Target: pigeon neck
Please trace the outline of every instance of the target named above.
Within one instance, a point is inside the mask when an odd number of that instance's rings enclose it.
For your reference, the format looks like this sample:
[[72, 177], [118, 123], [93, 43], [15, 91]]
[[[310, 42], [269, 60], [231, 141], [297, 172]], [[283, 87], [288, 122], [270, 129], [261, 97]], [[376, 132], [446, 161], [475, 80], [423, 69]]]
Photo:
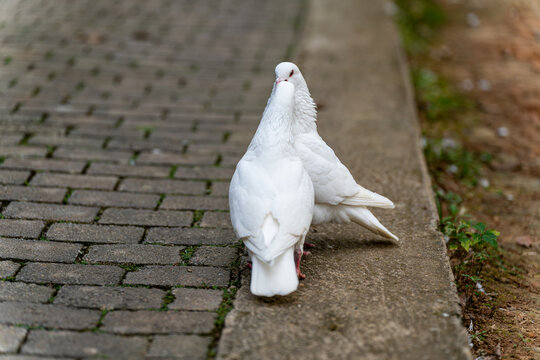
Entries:
[[296, 92], [295, 117], [294, 127], [293, 131], [295, 135], [303, 133], [315, 132], [317, 131], [316, 120], [317, 113], [316, 109], [316, 105], [311, 96], [309, 90], [304, 82], [303, 84], [299, 85]]
[[288, 106], [281, 104], [271, 104], [264, 112], [261, 121], [249, 147], [255, 150], [257, 149], [272, 150], [281, 150], [282, 148], [291, 147], [293, 142], [291, 121], [292, 123], [292, 109]]

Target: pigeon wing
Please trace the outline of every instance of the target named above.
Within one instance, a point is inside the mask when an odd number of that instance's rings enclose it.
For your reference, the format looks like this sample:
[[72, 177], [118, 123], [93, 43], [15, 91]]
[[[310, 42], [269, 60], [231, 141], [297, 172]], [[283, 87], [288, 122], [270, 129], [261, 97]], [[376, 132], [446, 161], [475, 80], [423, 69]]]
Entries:
[[270, 168], [261, 166], [257, 162], [244, 160], [240, 161], [231, 182], [229, 198], [231, 215], [231, 220], [239, 238], [243, 240], [250, 251], [263, 261], [268, 262], [299, 242], [301, 236], [308, 230], [313, 210], [313, 190], [311, 182], [300, 161], [291, 161], [287, 159], [281, 159], [277, 164], [273, 164]]
[[343, 165], [334, 152], [324, 141], [318, 134], [314, 133], [299, 134], [295, 139], [295, 148], [312, 180], [315, 191], [315, 199], [316, 203], [323, 203], [333, 205], [369, 206], [390, 208], [394, 207], [393, 203], [385, 197], [370, 191], [357, 184], [349, 170]]

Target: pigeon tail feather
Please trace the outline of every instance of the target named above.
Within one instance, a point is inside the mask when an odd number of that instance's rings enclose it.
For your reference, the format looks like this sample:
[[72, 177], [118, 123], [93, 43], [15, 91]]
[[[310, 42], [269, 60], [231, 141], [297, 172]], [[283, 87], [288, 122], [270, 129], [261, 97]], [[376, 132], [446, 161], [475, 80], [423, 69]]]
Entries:
[[277, 295], [285, 296], [291, 293], [297, 289], [299, 283], [295, 268], [294, 255], [294, 249], [292, 246], [282, 254], [274, 259], [271, 263], [267, 263], [261, 260], [255, 255], [251, 256], [252, 262], [251, 284], [250, 289], [253, 295], [269, 297]]
[[347, 212], [351, 220], [356, 223], [360, 225], [365, 227], [371, 231], [382, 236], [393, 240], [397, 244], [401, 243], [400, 242], [399, 238], [393, 234], [381, 224], [378, 220], [367, 208], [363, 207], [347, 207]]
[[355, 206], [366, 206], [391, 209], [395, 207], [392, 201], [385, 197], [374, 192], [368, 190], [359, 186], [361, 191], [350, 197], [344, 199], [341, 204]]

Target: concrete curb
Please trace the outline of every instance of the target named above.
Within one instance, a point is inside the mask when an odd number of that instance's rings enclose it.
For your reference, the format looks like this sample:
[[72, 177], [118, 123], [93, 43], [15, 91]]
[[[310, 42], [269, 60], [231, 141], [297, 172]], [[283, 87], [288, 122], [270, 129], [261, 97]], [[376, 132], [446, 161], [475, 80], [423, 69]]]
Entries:
[[402, 239], [403, 245], [399, 248], [385, 244], [383, 240], [355, 226], [320, 226], [308, 237], [319, 246], [306, 261], [303, 268], [308, 277], [293, 295], [276, 299], [254, 298], [249, 292], [249, 272], [243, 274], [243, 287], [238, 292], [234, 310], [228, 315], [218, 351], [218, 359], [471, 359], [466, 333], [461, 324], [458, 300], [442, 237], [436, 229], [437, 217], [428, 176], [419, 144], [419, 128], [414, 108], [407, 64], [392, 20], [384, 11], [384, 4], [380, 2], [350, 0], [338, 2], [312, 0], [298, 62], [318, 103], [324, 106], [319, 116], [319, 131], [361, 184], [394, 200], [397, 209], [390, 211], [374, 211], [382, 222]]

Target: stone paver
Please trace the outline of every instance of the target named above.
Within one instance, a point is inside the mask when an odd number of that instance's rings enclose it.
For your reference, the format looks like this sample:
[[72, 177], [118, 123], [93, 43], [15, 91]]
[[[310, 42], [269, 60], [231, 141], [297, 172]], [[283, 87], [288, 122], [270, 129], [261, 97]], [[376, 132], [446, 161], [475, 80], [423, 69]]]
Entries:
[[0, 165], [0, 167], [4, 168], [17, 169], [23, 169], [40, 170], [64, 172], [69, 173], [80, 173], [85, 166], [85, 161], [71, 161], [51, 159], [46, 158], [42, 159], [30, 159], [10, 158], [5, 160], [5, 162]]
[[0, 258], [50, 262], [74, 262], [82, 246], [77, 244], [58, 243], [54, 242], [34, 240], [27, 240], [11, 238], [0, 238]]
[[0, 236], [18, 237], [31, 238], [38, 238], [46, 224], [42, 221], [22, 220], [4, 219], [0, 219]]
[[203, 180], [226, 179], [230, 179], [234, 173], [234, 169], [227, 168], [209, 167], [180, 167], [175, 171], [174, 177], [180, 179], [198, 179]]
[[14, 275], [20, 267], [21, 266], [17, 263], [13, 262], [13, 261], [6, 260], [4, 261], [0, 261], [0, 278], [4, 278], [9, 277]]
[[54, 332], [39, 330], [32, 330], [30, 333], [26, 342], [22, 349], [22, 353], [27, 354], [35, 354], [62, 357], [66, 356], [79, 358], [114, 359], [137, 359], [143, 357], [148, 342], [146, 338], [140, 337], [121, 337], [108, 334], [90, 333], [82, 333], [63, 331]]
[[155, 208], [160, 198], [160, 195], [122, 193], [105, 191], [97, 191], [77, 190], [70, 196], [68, 203], [76, 205], [83, 205], [107, 207], [112, 206], [119, 207], [142, 208]]
[[23, 184], [27, 180], [30, 175], [29, 171], [6, 170], [0, 170], [0, 184], [13, 184], [18, 185]]
[[76, 286], [72, 286], [66, 285], [61, 288], [55, 298], [54, 303], [68, 306], [79, 307], [105, 309], [143, 309], [160, 308], [162, 304], [162, 300], [166, 294], [164, 290], [143, 288], [117, 287]]
[[201, 195], [205, 193], [206, 185], [204, 182], [161, 179], [158, 180], [154, 179], [142, 179], [128, 178], [123, 181], [120, 186], [119, 189], [123, 191], [138, 192], [161, 193], [190, 194], [197, 194]]
[[206, 359], [206, 349], [211, 341], [211, 337], [203, 337], [195, 335], [160, 335], [155, 337], [148, 355], [154, 358], [171, 358], [185, 360], [201, 360]]
[[39, 173], [34, 177], [30, 183], [31, 185], [40, 186], [61, 186], [74, 188], [93, 189], [105, 189], [112, 190], [119, 179], [117, 177], [105, 176], [83, 175], [60, 174], [48, 173]]
[[157, 227], [149, 229], [145, 242], [167, 244], [192, 245], [196, 245], [200, 244], [207, 245], [213, 245], [232, 244], [236, 242], [236, 238], [232, 230], [211, 229], [197, 228], [163, 228]]
[[16, 352], [23, 340], [26, 335], [27, 330], [23, 328], [3, 325], [0, 325], [0, 353], [5, 353]]
[[[28, 355], [0, 355], [0, 360], [58, 360], [58, 358], [49, 357], [45, 357]], [[76, 360], [73, 358], [69, 358], [63, 357], [62, 360]]]
[[238, 273], [234, 268], [240, 250], [228, 221], [227, 187], [238, 158], [243, 154], [264, 109], [273, 79], [273, 67], [286, 56], [290, 57], [299, 33], [302, 0], [277, 0], [270, 2], [186, 0], [73, 1], [68, 6], [52, 1], [0, 0], [1, 84], [5, 84], [0, 103], [0, 279], [0, 324], [18, 332], [6, 332], [9, 353], [0, 355], [0, 360], [71, 359], [203, 359], [215, 352], [222, 321], [215, 323], [225, 289], [238, 283]]
[[206, 196], [202, 197], [188, 196], [176, 196], [172, 195], [174, 196], [169, 196], [164, 199], [159, 209], [172, 210], [228, 210], [228, 199], [224, 198]]
[[190, 333], [203, 334], [211, 332], [214, 326], [216, 314], [207, 312], [183, 312], [169, 311], [165, 312], [147, 311], [138, 311], [134, 312], [128, 311], [115, 311], [107, 314], [103, 321], [103, 329], [114, 333], [123, 334], [150, 334], [155, 333], [159, 334], [168, 333]]
[[58, 241], [77, 242], [106, 243], [136, 243], [140, 241], [144, 233], [144, 229], [139, 227], [106, 225], [83, 224], [61, 223], [54, 223], [49, 229], [46, 235], [47, 239]]
[[178, 288], [173, 290], [173, 294], [175, 298], [174, 302], [170, 303], [168, 306], [169, 309], [182, 310], [210, 310], [208, 311], [216, 310], [220, 305], [222, 300], [223, 294], [222, 290], [208, 289]]
[[193, 255], [190, 260], [190, 264], [194, 265], [221, 266], [225, 267], [230, 266], [237, 256], [238, 252], [236, 248], [221, 247], [211, 246], [202, 246], [197, 249]]
[[123, 151], [101, 150], [79, 149], [75, 149], [66, 147], [62, 147], [54, 152], [54, 158], [63, 159], [75, 160], [96, 161], [109, 161], [121, 163], [127, 163], [130, 158], [132, 157], [132, 153]]
[[101, 265], [58, 264], [54, 263], [28, 263], [17, 275], [16, 280], [28, 282], [43, 283], [70, 284], [101, 285], [111, 285], [119, 283], [124, 273], [123, 269], [115, 266]]
[[99, 208], [89, 207], [72, 206], [51, 204], [16, 202], [11, 202], [3, 213], [6, 217], [19, 218], [51, 220], [73, 221], [90, 222], [94, 219], [98, 212]]
[[62, 201], [66, 192], [66, 189], [49, 188], [40, 188], [20, 186], [0, 186], [0, 200], [34, 201], [41, 202], [49, 202], [58, 203]]
[[0, 301], [11, 301], [30, 302], [43, 303], [47, 302], [55, 290], [50, 287], [40, 285], [4, 281], [0, 283]]
[[219, 286], [224, 287], [228, 286], [229, 280], [229, 271], [221, 268], [211, 267], [174, 266], [173, 266], [146, 266], [136, 271], [127, 273], [124, 283], [127, 284], [169, 286], [183, 285], [184, 286]]
[[230, 214], [227, 212], [205, 212], [203, 216], [202, 220], [200, 224], [201, 227], [206, 227], [227, 228], [231, 228], [230, 218]]
[[154, 211], [146, 210], [124, 209], [106, 209], [98, 223], [105, 224], [117, 224], [136, 225], [159, 226], [188, 226], [192, 223], [193, 216], [192, 212], [184, 211]]
[[122, 263], [147, 264], [174, 264], [183, 262], [180, 253], [185, 247], [171, 246], [147, 245], [134, 244], [136, 245], [127, 245], [119, 244], [117, 245], [97, 245], [91, 246], [87, 254], [84, 256], [83, 260], [93, 263], [103, 262]]
[[79, 309], [75, 309], [59, 305], [43, 304], [15, 302], [2, 302], [0, 305], [0, 323], [9, 325], [22, 324], [32, 326], [41, 326], [53, 328], [79, 330], [93, 328], [97, 323], [100, 317], [100, 312], [96, 310]]
[[163, 178], [168, 177], [171, 171], [171, 167], [163, 166], [143, 166], [123, 165], [103, 163], [92, 163], [87, 172], [88, 174], [103, 175], [128, 176], [152, 177]]
[[[229, 192], [229, 188], [230, 182], [225, 182], [217, 181], [212, 183], [212, 195], [219, 196], [227, 196]], [[237, 161], [236, 162], [235, 160], [234, 165], [236, 165]]]

